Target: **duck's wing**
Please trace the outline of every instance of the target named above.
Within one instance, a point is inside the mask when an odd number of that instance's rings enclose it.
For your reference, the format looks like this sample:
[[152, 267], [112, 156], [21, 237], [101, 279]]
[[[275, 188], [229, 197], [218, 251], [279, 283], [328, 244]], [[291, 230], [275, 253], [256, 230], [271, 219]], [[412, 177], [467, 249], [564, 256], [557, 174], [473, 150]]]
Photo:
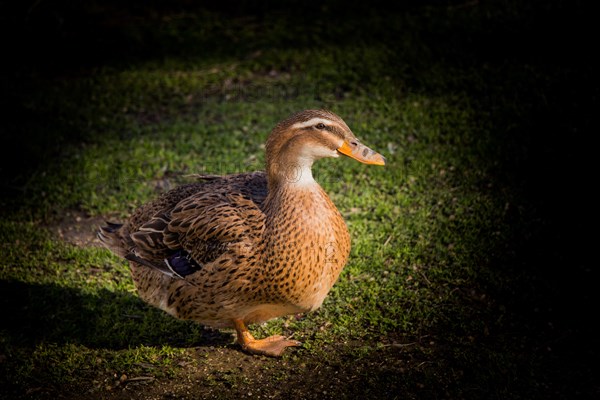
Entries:
[[262, 236], [265, 216], [253, 198], [244, 193], [213, 188], [212, 190], [199, 192], [180, 201], [170, 210], [158, 213], [129, 235], [134, 246], [125, 258], [157, 269], [168, 275], [182, 278], [195, 272], [227, 253], [237, 257], [244, 257], [251, 253]]

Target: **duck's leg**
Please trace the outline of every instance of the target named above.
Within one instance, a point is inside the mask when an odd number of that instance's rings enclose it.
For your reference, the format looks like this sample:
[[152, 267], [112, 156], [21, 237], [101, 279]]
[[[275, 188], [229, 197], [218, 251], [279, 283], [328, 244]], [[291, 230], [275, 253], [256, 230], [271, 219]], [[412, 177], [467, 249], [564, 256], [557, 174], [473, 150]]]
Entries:
[[237, 334], [237, 340], [244, 350], [253, 354], [257, 354], [277, 357], [281, 356], [284, 351], [287, 347], [301, 346], [301, 342], [293, 340], [290, 340], [280, 335], [271, 336], [264, 339], [255, 339], [250, 333], [242, 320], [233, 320]]

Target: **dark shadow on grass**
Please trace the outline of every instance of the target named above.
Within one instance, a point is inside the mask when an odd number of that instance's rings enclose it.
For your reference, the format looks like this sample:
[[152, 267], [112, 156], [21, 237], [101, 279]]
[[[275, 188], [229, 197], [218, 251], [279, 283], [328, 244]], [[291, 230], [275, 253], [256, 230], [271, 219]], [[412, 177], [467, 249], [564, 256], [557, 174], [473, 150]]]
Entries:
[[223, 346], [232, 342], [232, 335], [208, 328], [191, 321], [180, 321], [157, 309], [152, 308], [133, 295], [125, 292], [113, 292], [103, 289], [96, 294], [85, 293], [76, 289], [54, 285], [39, 285], [13, 281], [0, 281], [0, 307], [2, 314], [0, 321], [0, 331], [5, 338], [16, 344], [31, 346], [41, 342], [62, 344], [67, 343], [78, 344], [93, 348], [122, 349], [139, 345], [152, 346], [170, 345], [176, 347]]

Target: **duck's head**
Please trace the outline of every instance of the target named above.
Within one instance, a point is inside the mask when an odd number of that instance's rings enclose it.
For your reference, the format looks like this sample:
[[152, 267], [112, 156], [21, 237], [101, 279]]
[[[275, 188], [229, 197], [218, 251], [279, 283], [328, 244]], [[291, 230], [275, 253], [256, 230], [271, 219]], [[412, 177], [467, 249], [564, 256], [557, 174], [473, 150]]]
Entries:
[[330, 157], [336, 158], [344, 155], [366, 164], [377, 165], [385, 165], [385, 158], [360, 142], [342, 119], [334, 113], [324, 110], [304, 110], [289, 117], [278, 124], [272, 131], [266, 144], [267, 173], [271, 182], [305, 183], [314, 182], [312, 177], [311, 168], [314, 161], [321, 158]]

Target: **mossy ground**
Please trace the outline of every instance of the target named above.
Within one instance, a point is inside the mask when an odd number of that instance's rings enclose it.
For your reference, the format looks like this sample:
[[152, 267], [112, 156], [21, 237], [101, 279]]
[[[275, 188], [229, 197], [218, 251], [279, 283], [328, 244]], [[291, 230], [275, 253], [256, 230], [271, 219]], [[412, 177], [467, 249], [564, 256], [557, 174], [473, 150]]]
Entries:
[[[96, 2], [85, 5], [59, 1], [7, 8], [4, 40], [10, 57], [2, 68], [3, 143], [0, 237], [0, 394], [2, 398], [307, 398], [591, 398], [600, 394], [594, 361], [598, 354], [591, 322], [596, 272], [586, 253], [593, 243], [585, 233], [593, 198], [588, 191], [592, 157], [588, 136], [594, 132], [593, 110], [598, 106], [595, 61], [572, 44], [591, 45], [592, 25], [587, 10], [579, 2], [410, 2], [395, 7], [336, 2], [312, 3], [227, 2], [202, 6], [186, 2]], [[305, 343], [278, 360], [246, 355], [234, 344], [232, 332], [211, 330], [194, 323], [176, 320], [138, 300], [125, 262], [99, 247], [92, 234], [104, 219], [119, 220], [151, 198], [198, 173], [227, 173], [263, 169], [265, 138], [275, 123], [299, 109], [326, 107], [341, 115], [359, 138], [388, 158], [386, 168], [367, 167], [347, 159], [319, 161], [313, 173], [345, 216], [354, 242], [349, 263], [320, 310], [311, 314], [281, 318], [252, 328], [258, 337], [281, 332]]]

